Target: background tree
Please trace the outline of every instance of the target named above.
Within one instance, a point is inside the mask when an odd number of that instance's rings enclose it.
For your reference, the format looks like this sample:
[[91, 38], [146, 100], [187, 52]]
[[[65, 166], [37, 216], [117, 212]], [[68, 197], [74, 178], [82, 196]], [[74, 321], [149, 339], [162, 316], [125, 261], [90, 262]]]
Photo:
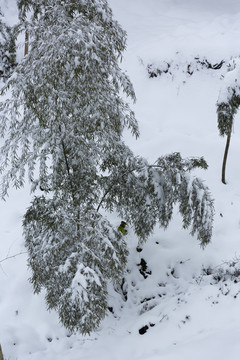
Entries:
[[43, 0], [39, 1], [25, 0], [17, 0], [18, 12], [20, 23], [20, 28], [23, 32], [23, 28], [25, 31], [25, 38], [24, 55], [27, 55], [29, 50], [29, 40], [28, 21], [28, 17], [35, 19], [40, 15], [45, 8], [43, 7], [47, 4], [47, 0], [43, 1]]
[[16, 66], [16, 42], [15, 44], [16, 37], [15, 30], [14, 28], [7, 25], [4, 21], [3, 15], [2, 14], [0, 9], [0, 77], [5, 81], [10, 77], [14, 70]]
[[45, 288], [48, 309], [56, 309], [63, 324], [72, 331], [77, 330], [84, 334], [96, 329], [106, 314], [108, 303], [107, 284], [119, 282], [124, 274], [128, 251], [124, 236], [102, 213], [102, 209], [109, 212], [114, 211], [131, 225], [142, 242], [151, 234], [157, 222], [166, 229], [172, 216], [174, 204], [178, 203], [183, 219], [184, 228], [190, 228], [191, 233], [196, 234], [203, 247], [210, 241], [212, 231], [213, 203], [208, 190], [199, 179], [189, 178], [189, 172], [196, 167], [208, 167], [203, 159], [182, 159], [179, 153], [159, 158], [154, 165], [149, 165], [145, 159], [135, 156], [122, 139], [123, 129], [128, 128], [136, 138], [140, 134], [135, 117], [125, 98], [136, 99], [129, 77], [119, 67], [119, 61], [126, 46], [126, 34], [114, 19], [106, 0], [50, 0], [39, 2], [40, 10], [35, 17], [34, 11], [26, 24], [30, 37], [29, 53], [18, 66], [14, 76], [8, 82], [2, 92], [11, 89], [11, 97], [0, 104], [1, 117], [0, 132], [5, 141], [1, 149], [1, 197], [6, 197], [9, 186], [22, 187], [27, 177], [32, 186], [32, 191], [41, 190], [42, 195], [35, 196], [24, 218], [23, 227], [35, 293]]
[[233, 125], [234, 117], [240, 105], [240, 86], [239, 82], [240, 76], [240, 59], [238, 58], [233, 60], [229, 65], [229, 70], [224, 79], [224, 84], [221, 89], [217, 103], [218, 125], [219, 132], [221, 136], [227, 135], [227, 139], [224, 154], [222, 168], [222, 182], [226, 185], [226, 166]]

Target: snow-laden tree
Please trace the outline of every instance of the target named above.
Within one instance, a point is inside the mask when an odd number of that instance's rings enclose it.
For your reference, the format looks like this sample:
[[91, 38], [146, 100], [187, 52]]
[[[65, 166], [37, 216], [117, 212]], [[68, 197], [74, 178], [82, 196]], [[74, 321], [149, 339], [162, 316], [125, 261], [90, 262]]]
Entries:
[[24, 217], [23, 227], [32, 275], [31, 279], [35, 292], [40, 292], [42, 288], [46, 288], [46, 301], [49, 309], [56, 309], [63, 324], [72, 331], [78, 330], [82, 333], [88, 333], [97, 328], [106, 314], [108, 303], [108, 282], [118, 283], [124, 274], [128, 251], [124, 236], [102, 213], [114, 211], [129, 222], [142, 242], [150, 235], [157, 222], [166, 229], [172, 216], [174, 204], [178, 203], [183, 219], [183, 228], [189, 228], [192, 234], [196, 234], [203, 247], [210, 241], [212, 231], [213, 203], [208, 190], [198, 178], [191, 178], [188, 172], [197, 167], [208, 167], [203, 159], [182, 159], [179, 153], [160, 158], [151, 166], [145, 159], [135, 156], [122, 139], [123, 129], [128, 128], [136, 138], [139, 134], [136, 119], [125, 98], [136, 99], [129, 77], [119, 68], [119, 62], [126, 45], [126, 34], [114, 19], [106, 0], [50, 0], [39, 2], [40, 10], [32, 12], [33, 16], [22, 24], [30, 34], [30, 46], [28, 55], [24, 57], [2, 92], [11, 91], [11, 96], [0, 104], [1, 117], [0, 132], [5, 141], [1, 151], [1, 197], [5, 198], [10, 186], [22, 187], [27, 177], [36, 195]]
[[223, 159], [222, 170], [222, 182], [226, 185], [226, 165], [227, 159], [230, 143], [234, 117], [240, 105], [240, 58], [235, 58], [230, 62], [228, 66], [228, 70], [229, 70], [225, 76], [223, 85], [220, 90], [219, 97], [217, 103], [218, 125], [219, 132], [221, 136], [227, 136], [227, 140]]

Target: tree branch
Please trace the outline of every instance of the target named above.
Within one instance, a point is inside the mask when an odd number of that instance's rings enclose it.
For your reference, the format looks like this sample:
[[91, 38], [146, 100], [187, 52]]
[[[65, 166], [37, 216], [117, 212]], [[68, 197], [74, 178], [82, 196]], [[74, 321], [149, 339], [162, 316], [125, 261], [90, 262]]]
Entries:
[[28, 252], [26, 251], [22, 252], [21, 252], [14, 255], [8, 256], [5, 258], [1, 260], [0, 259], [0, 263], [1, 263], [9, 259], [14, 258], [20, 255], [25, 254]]
[[[116, 183], [116, 181], [114, 181], [108, 188], [102, 197], [97, 208], [97, 212], [98, 212], [102, 204], [108, 193], [109, 193]], [[131, 173], [136, 170], [138, 169], [136, 168], [133, 169], [125, 172], [120, 176], [122, 177], [118, 177], [118, 179], [121, 178], [127, 174]]]

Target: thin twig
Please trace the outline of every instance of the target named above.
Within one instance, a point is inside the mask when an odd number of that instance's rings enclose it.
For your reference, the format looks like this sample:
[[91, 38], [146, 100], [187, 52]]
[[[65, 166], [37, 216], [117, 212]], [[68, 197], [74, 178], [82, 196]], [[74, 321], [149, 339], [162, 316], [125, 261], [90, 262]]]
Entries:
[[117, 177], [117, 179], [112, 179], [115, 181], [111, 184], [110, 184], [106, 191], [103, 195], [99, 203], [96, 211], [98, 212], [100, 209], [102, 204], [106, 197], [112, 189], [114, 186], [118, 186], [120, 184], [116, 182], [116, 180], [120, 180], [121, 179], [126, 175], [131, 173], [137, 170], [145, 169], [144, 168], [143, 166], [139, 168], [137, 167], [130, 170], [125, 171], [120, 177]]
[[1, 260], [0, 259], [0, 263], [1, 263], [9, 259], [14, 258], [20, 255], [28, 253], [27, 252], [26, 250], [25, 252], [21, 252], [14, 255], [9, 256]]

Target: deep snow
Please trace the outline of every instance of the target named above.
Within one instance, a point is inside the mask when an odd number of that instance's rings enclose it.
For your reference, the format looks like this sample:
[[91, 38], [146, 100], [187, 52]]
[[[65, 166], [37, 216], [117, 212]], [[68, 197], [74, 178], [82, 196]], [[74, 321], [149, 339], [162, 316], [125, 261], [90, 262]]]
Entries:
[[[59, 325], [56, 314], [45, 310], [44, 294], [34, 296], [28, 280], [29, 274], [26, 264], [26, 253], [3, 261], [7, 257], [25, 251], [21, 231], [21, 218], [30, 201], [29, 188], [11, 192], [7, 202], [0, 202], [0, 342], [7, 360], [51, 360], [55, 359], [86, 360], [178, 360], [203, 359], [234, 360], [239, 358], [240, 346], [240, 311], [239, 284], [228, 279], [216, 283], [211, 275], [204, 275], [202, 269], [212, 267], [214, 274], [222, 263], [240, 256], [240, 190], [239, 183], [240, 115], [236, 117], [227, 166], [227, 185], [221, 184], [221, 164], [226, 139], [218, 136], [216, 112], [216, 102], [223, 82], [224, 68], [217, 71], [203, 70], [188, 76], [180, 70], [175, 72], [173, 77], [167, 75], [149, 80], [146, 65], [166, 60], [180, 58], [183, 63], [196, 56], [205, 57], [213, 62], [230, 59], [240, 53], [238, 46], [240, 30], [240, 1], [214, 0], [195, 1], [187, 0], [109, 0], [115, 16], [128, 33], [128, 46], [122, 65], [130, 76], [136, 92], [137, 103], [133, 106], [140, 126], [141, 136], [136, 142], [129, 134], [125, 134], [126, 141], [136, 153], [146, 157], [150, 161], [155, 161], [158, 156], [175, 151], [181, 152], [182, 156], [204, 156], [209, 165], [208, 171], [196, 171], [196, 175], [205, 179], [215, 201], [215, 218], [212, 242], [203, 251], [196, 240], [181, 228], [181, 219], [177, 213], [167, 232], [157, 228], [140, 253], [136, 252], [137, 240], [131, 230], [127, 236], [130, 250], [127, 279], [128, 299], [123, 302], [121, 294], [110, 293], [110, 304], [115, 310], [104, 320], [99, 331], [87, 337], [76, 335], [71, 336]], [[2, 6], [11, 24], [15, 21], [14, 3], [1, 0]], [[141, 258], [146, 260], [150, 274], [145, 280], [139, 271]], [[139, 329], [147, 325], [149, 330], [143, 335], [139, 335]], [[117, 226], [120, 219], [112, 217]]]

